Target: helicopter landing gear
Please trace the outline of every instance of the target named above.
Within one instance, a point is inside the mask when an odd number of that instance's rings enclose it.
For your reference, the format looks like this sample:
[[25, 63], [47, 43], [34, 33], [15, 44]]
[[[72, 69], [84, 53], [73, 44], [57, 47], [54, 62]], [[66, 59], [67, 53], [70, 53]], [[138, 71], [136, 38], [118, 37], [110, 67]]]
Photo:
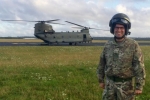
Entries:
[[75, 45], [77, 45], [76, 41], [74, 44]]
[[72, 45], [71, 41], [69, 44], [70, 45]]
[[48, 45], [52, 45], [53, 43], [52, 42], [48, 42]]
[[73, 42], [75, 43], [70, 42], [69, 45], [77, 45], [77, 42]]

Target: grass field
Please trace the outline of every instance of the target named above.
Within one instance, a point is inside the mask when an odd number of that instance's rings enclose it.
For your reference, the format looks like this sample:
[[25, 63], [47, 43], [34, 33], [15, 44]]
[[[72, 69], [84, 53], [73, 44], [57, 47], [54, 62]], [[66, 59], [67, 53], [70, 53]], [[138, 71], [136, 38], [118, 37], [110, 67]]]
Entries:
[[0, 39], [0, 42], [44, 42], [42, 40], [38, 39]]
[[[101, 52], [103, 47], [93, 46], [86, 46], [82, 47], [76, 46], [68, 47], [62, 46], [64, 47], [54, 46], [53, 47], [47, 46], [38, 47], [34, 46], [30, 47], [26, 46], [22, 47], [20, 46], [10, 47], [6, 47], [4, 46], [0, 48], [0, 100], [101, 100], [102, 91], [99, 87], [96, 74], [96, 70], [99, 60], [99, 56]], [[150, 53], [149, 51], [150, 47], [146, 46], [142, 46], [143, 53], [145, 57], [145, 64], [147, 76], [146, 79], [146, 84], [144, 88], [144, 91], [142, 95], [138, 96], [136, 100], [150, 100], [150, 94], [149, 96], [150, 91], [149, 86], [150, 88], [150, 77], [148, 74], [150, 71]]]
[[[0, 42], [44, 42], [42, 40], [38, 39], [0, 39]], [[109, 40], [92, 40], [93, 43], [104, 43]], [[142, 43], [150, 43], [150, 41], [146, 41], [144, 40], [142, 41], [142, 40], [137, 42]]]

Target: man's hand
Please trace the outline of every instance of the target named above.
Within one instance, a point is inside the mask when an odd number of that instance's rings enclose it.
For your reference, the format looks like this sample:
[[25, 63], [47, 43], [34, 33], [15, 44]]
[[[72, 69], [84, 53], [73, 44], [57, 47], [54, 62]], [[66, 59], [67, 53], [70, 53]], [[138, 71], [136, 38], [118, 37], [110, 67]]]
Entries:
[[105, 83], [100, 83], [100, 88], [105, 89]]
[[142, 90], [135, 90], [135, 95], [137, 95], [142, 94]]

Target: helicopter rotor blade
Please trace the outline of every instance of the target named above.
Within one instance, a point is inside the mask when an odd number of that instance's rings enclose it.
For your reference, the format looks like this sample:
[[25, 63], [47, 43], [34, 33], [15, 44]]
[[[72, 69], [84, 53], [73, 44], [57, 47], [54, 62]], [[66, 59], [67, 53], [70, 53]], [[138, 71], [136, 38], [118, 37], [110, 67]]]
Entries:
[[24, 20], [1, 20], [4, 21], [20, 21], [31, 22], [44, 23], [57, 24], [61, 25], [65, 25], [66, 24], [54, 23], [53, 22], [53, 21], [57, 21], [61, 19], [53, 19], [55, 20], [51, 20], [41, 21], [36, 21]]
[[[84, 27], [84, 28], [89, 29], [101, 30], [106, 31], [110, 31], [108, 30], [101, 29], [95, 28], [89, 28], [91, 27], [87, 28], [89, 27]], [[79, 27], [71, 27], [73, 28], [84, 29], [80, 27]]]
[[40, 22], [43, 23], [41, 22], [45, 23], [43, 22], [51, 23], [53, 21], [57, 21], [61, 19], [53, 19], [55, 20], [51, 20], [41, 21], [35, 21], [23, 20], [1, 20], [4, 21], [20, 21], [33, 22]]
[[84, 26], [77, 24], [67, 21], [65, 21], [65, 22], [76, 25], [81, 27], [85, 27]]
[[71, 27], [73, 28], [84, 29], [81, 27]]
[[[90, 27], [87, 27], [67, 21], [64, 21], [71, 24], [74, 24], [74, 25], [80, 26], [80, 27], [73, 27], [73, 28], [80, 28], [81, 29], [84, 28], [84, 29], [95, 29], [95, 30], [103, 30], [103, 31], [109, 31], [110, 30], [98, 29], [98, 28], [90, 28]], [[81, 27], [83, 27], [81, 28]]]
[[100, 30], [107, 31], [111, 31], [109, 30], [100, 29], [94, 28], [88, 28], [91, 29]]
[[57, 21], [61, 19], [56, 19], [54, 20], [48, 20], [44, 22], [48, 22]]
[[[50, 22], [51, 24], [59, 24], [59, 25], [65, 25], [65, 24], [61, 24], [61, 23], [53, 23], [53, 22]], [[48, 22], [49, 23], [49, 22]]]
[[0, 20], [3, 21], [28, 21], [26, 20]]
[[35, 21], [23, 20], [0, 20], [3, 21], [19, 21], [32, 22], [43, 22], [41, 21]]

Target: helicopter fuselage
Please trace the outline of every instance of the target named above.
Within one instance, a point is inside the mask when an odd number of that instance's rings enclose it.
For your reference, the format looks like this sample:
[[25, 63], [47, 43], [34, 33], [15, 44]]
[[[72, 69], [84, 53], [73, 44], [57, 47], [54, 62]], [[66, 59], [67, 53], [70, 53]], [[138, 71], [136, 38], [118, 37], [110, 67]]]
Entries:
[[69, 44], [74, 43], [78, 43], [87, 42], [91, 42], [92, 40], [92, 38], [89, 33], [85, 32], [45, 32], [41, 33], [35, 33], [34, 35], [38, 38], [42, 40], [47, 43], [71, 43]]
[[85, 42], [90, 42], [92, 41], [92, 37], [90, 36], [89, 31], [88, 29], [83, 29], [79, 32], [55, 32], [52, 27], [51, 25], [43, 23], [39, 23], [35, 24], [35, 30], [34, 35], [38, 38], [42, 40], [47, 43], [69, 43], [71, 46], [74, 42], [75, 44], [84, 42], [87, 43]]

